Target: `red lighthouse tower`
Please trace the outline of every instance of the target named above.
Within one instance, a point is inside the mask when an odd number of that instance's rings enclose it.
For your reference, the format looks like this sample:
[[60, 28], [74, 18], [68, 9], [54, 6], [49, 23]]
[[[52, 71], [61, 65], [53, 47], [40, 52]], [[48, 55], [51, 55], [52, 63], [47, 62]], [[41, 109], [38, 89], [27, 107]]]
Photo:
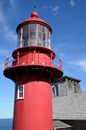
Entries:
[[13, 130], [51, 130], [53, 129], [52, 116], [52, 90], [51, 83], [53, 82], [62, 76], [63, 72], [62, 71], [62, 65], [61, 63], [59, 67], [54, 67], [56, 66], [52, 65], [52, 61], [55, 57], [55, 53], [51, 50], [51, 37], [52, 29], [46, 22], [39, 18], [38, 19], [38, 14], [37, 12], [33, 12], [30, 18], [28, 18], [17, 26], [18, 42], [18, 47], [17, 49], [13, 51], [12, 56], [14, 60], [12, 61], [12, 65], [9, 65], [9, 59], [6, 60], [4, 74], [7, 78], [9, 78], [15, 82], [15, 94], [14, 111], [13, 126]]

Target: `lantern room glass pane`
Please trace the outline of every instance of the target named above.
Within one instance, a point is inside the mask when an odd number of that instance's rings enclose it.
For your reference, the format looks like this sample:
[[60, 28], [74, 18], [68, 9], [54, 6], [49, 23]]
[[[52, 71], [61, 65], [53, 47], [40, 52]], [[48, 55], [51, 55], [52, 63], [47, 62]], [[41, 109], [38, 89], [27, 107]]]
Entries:
[[33, 46], [38, 46], [45, 47], [51, 49], [51, 33], [47, 27], [40, 24], [35, 24], [37, 23], [33, 24], [27, 24], [23, 26], [22, 27], [18, 32], [18, 47]]

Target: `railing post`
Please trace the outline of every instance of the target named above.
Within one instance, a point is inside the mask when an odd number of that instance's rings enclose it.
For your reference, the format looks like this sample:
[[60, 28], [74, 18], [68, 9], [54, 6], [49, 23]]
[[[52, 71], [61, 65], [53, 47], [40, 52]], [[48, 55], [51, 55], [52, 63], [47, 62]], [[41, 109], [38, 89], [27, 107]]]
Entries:
[[62, 59], [59, 59], [60, 65], [60, 70], [62, 70]]
[[52, 63], [52, 53], [51, 51], [50, 63], [51, 65]]
[[8, 67], [9, 57], [7, 57], [5, 63], [4, 68], [6, 69]]
[[17, 52], [17, 65], [19, 65], [19, 52]]

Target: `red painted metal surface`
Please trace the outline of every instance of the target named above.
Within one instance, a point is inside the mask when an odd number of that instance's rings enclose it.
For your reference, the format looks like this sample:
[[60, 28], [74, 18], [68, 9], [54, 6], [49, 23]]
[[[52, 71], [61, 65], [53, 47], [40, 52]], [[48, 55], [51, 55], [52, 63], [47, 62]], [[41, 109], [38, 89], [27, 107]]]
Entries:
[[39, 18], [38, 17], [38, 13], [36, 12], [32, 12], [31, 17], [32, 18], [28, 18], [18, 25], [16, 31], [18, 32], [19, 29], [24, 25], [28, 23], [38, 23], [48, 27], [48, 28], [50, 31], [51, 32], [52, 32], [52, 28], [49, 26], [51, 25], [49, 25], [43, 20]]
[[[36, 46], [28, 46], [24, 47], [24, 46], [20, 48], [19, 48], [14, 51], [13, 51], [12, 55], [14, 59], [11, 65], [8, 65], [9, 59], [8, 57], [5, 63], [5, 66], [4, 75], [14, 81], [16, 85], [15, 88], [15, 94], [14, 111], [13, 126], [13, 130], [52, 130], [53, 128], [52, 109], [52, 90], [51, 83], [53, 82], [62, 76], [63, 72], [62, 71], [62, 62], [60, 59], [60, 67], [54, 67], [56, 66], [52, 65], [52, 61], [55, 57], [55, 53], [51, 50], [49, 48]], [[48, 28], [51, 33], [52, 31], [52, 29], [46, 22], [39, 18], [37, 12], [33, 12], [31, 15], [31, 18], [26, 19], [26, 20], [19, 24], [17, 28], [17, 33], [22, 26], [28, 23], [35, 23], [43, 25], [47, 28]], [[24, 98], [22, 99], [17, 99], [18, 91], [18, 87], [19, 85], [23, 85], [24, 87]]]
[[[18, 65], [27, 64], [25, 65], [32, 64], [38, 64], [42, 65], [40, 64], [47, 65], [51, 65], [51, 60], [49, 56], [44, 53], [36, 52], [29, 52], [31, 53], [26, 54], [28, 53], [24, 54], [20, 54], [19, 57], [20, 57], [22, 57], [18, 59]], [[22, 55], [23, 56], [21, 56], [21, 55]]]
[[[52, 103], [51, 99], [52, 99], [51, 95], [52, 95], [51, 87], [50, 83], [45, 82], [41, 81], [28, 81], [28, 83], [24, 84], [24, 99], [18, 100], [15, 99], [15, 106], [13, 127], [13, 130], [35, 130], [33, 129], [38, 130], [51, 130], [53, 129], [52, 118]], [[21, 82], [20, 83], [21, 85]], [[16, 92], [17, 94], [17, 91]]]

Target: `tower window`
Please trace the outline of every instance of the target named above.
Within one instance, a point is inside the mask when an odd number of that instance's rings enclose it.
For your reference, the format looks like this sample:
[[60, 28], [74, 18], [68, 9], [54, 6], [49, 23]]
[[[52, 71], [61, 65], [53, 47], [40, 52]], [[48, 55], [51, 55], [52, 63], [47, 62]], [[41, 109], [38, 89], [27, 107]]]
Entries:
[[18, 87], [17, 98], [18, 99], [24, 99], [24, 86], [23, 85], [19, 85]]

